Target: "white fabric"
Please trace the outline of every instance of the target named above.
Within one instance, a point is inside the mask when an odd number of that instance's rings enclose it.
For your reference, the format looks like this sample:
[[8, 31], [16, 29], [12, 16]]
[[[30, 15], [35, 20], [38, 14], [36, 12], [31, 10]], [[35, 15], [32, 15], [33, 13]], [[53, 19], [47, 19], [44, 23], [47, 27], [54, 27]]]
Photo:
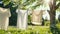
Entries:
[[[44, 14], [43, 13], [43, 18], [49, 20], [50, 20], [50, 16], [48, 12], [46, 10]], [[55, 16], [57, 20], [58, 18], [58, 17], [60, 14], [60, 12], [58, 11], [56, 11], [56, 16]]]
[[38, 22], [32, 22], [32, 24], [39, 25], [43, 24], [42, 23]]
[[28, 14], [28, 11], [26, 10], [18, 10], [16, 11], [18, 15], [17, 20], [17, 28], [22, 29], [26, 29], [27, 27], [27, 20], [28, 16], [27, 18]]
[[7, 10], [9, 9], [0, 8], [0, 29], [2, 29], [7, 30], [7, 29], [9, 22], [9, 17], [11, 16], [10, 11]]
[[42, 23], [42, 19], [43, 11], [39, 10], [34, 10], [32, 14], [32, 23], [36, 25], [41, 25]]

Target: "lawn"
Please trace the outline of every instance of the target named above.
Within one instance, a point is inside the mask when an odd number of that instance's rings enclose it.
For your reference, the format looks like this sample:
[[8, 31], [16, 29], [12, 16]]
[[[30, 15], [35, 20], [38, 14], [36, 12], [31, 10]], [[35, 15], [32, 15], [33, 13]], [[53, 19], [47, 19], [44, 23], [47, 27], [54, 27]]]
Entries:
[[7, 31], [1, 30], [0, 29], [0, 34], [50, 34], [49, 27], [50, 26], [28, 26], [28, 29], [26, 30], [21, 30], [14, 27], [16, 26], [10, 26]]
[[[36, 26], [28, 25], [28, 26], [27, 30], [21, 30], [17, 28], [15, 27], [17, 26], [9, 26], [7, 31], [3, 30], [0, 30], [0, 34], [52, 34], [49, 27], [49, 23], [47, 21], [44, 26]], [[57, 23], [56, 25], [60, 33], [60, 23]]]

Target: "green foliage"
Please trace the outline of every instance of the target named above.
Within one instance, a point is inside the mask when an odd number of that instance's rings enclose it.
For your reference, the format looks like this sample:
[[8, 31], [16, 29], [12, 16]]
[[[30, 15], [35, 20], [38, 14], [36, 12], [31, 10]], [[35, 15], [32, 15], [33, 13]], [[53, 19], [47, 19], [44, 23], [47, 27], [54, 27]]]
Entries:
[[28, 9], [27, 6], [31, 5], [35, 2], [37, 1], [36, 5], [34, 6], [32, 6], [28, 7], [32, 9], [33, 7], [35, 9], [38, 5], [39, 7], [41, 3], [42, 5], [41, 1], [43, 0], [3, 0], [3, 2], [4, 6], [9, 5], [10, 2], [14, 4], [14, 5], [11, 6], [14, 7], [18, 6], [19, 9]]
[[45, 26], [50, 26], [50, 21], [46, 20], [48, 21], [45, 21], [44, 25], [45, 23]]
[[31, 21], [31, 15], [28, 15], [28, 22], [30, 25]]
[[56, 26], [60, 31], [60, 23], [57, 23]]
[[15, 7], [11, 7], [10, 9], [11, 13], [11, 17], [9, 19], [9, 25], [14, 25], [15, 26], [17, 22], [17, 13], [16, 12], [17, 6]]
[[12, 0], [3, 0], [3, 2], [4, 6], [8, 5], [11, 1]]

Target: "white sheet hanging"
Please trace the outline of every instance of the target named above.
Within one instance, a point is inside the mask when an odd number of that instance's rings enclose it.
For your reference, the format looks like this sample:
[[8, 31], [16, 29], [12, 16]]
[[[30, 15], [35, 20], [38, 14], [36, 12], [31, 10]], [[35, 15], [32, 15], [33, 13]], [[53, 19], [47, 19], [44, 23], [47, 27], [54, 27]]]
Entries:
[[43, 11], [39, 10], [33, 10], [32, 17], [32, 24], [39, 25], [43, 24], [42, 23], [42, 19]]
[[27, 28], [27, 24], [28, 12], [27, 10], [17, 10], [18, 15], [17, 20], [17, 28], [22, 29], [26, 29]]
[[2, 29], [7, 30], [7, 29], [9, 22], [9, 18], [11, 15], [9, 10], [8, 9], [0, 8], [0, 29]]

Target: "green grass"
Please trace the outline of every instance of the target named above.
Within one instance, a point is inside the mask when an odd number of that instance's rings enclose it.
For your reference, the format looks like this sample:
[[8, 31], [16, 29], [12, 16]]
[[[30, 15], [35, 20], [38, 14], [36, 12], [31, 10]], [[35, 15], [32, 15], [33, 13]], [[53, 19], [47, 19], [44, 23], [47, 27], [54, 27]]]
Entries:
[[[49, 21], [46, 21], [44, 26], [33, 26], [29, 25], [27, 30], [22, 30], [18, 29], [14, 26], [9, 26], [7, 31], [3, 30], [0, 30], [0, 34], [52, 34], [50, 28], [49, 27], [49, 23], [50, 25]], [[57, 23], [56, 25], [60, 33], [60, 23]]]
[[28, 29], [26, 30], [21, 30], [14, 27], [10, 26], [7, 31], [1, 30], [0, 29], [0, 34], [10, 34], [8, 33], [13, 34], [48, 34], [46, 33], [50, 34], [49, 27], [50, 26], [28, 26]]

